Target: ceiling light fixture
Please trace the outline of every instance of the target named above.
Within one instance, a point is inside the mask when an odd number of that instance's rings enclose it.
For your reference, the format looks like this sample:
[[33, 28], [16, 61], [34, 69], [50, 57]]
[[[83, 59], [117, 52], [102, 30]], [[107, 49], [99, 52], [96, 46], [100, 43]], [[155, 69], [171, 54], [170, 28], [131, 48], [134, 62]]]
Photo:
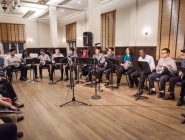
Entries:
[[22, 18], [27, 18], [33, 15], [36, 11], [28, 11], [25, 15], [24, 14]]
[[20, 6], [19, 4], [19, 0], [0, 0], [1, 5], [3, 10], [4, 10], [4, 13], [8, 8], [12, 11], [16, 11], [19, 10]]
[[64, 10], [61, 10], [61, 12], [64, 12]]
[[81, 2], [80, 1], [76, 2], [80, 4]]

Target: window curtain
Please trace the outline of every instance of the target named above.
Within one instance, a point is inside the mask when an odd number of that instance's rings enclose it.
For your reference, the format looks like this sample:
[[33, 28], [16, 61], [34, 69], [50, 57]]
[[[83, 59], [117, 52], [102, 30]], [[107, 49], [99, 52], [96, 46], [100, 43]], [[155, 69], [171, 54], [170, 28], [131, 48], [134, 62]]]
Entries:
[[76, 23], [77, 22], [66, 25], [66, 42], [70, 43], [71, 42], [76, 42]]

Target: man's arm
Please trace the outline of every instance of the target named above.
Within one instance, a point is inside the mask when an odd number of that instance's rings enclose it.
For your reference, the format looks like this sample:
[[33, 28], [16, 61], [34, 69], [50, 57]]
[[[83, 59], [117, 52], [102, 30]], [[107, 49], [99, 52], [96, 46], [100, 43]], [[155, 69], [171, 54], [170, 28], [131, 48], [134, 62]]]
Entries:
[[151, 55], [151, 60], [150, 58], [149, 63], [151, 71], [153, 71], [155, 68], [155, 63], [153, 57]]

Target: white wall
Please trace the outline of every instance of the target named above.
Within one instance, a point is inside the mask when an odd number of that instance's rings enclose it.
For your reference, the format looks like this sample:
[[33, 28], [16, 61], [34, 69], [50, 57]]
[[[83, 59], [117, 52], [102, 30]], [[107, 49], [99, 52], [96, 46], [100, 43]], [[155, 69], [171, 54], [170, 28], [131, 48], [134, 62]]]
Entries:
[[[105, 13], [111, 11], [116, 10], [116, 31], [115, 46], [156, 46], [157, 44], [157, 38], [158, 18], [159, 0], [113, 0], [109, 2], [102, 5], [101, 6], [101, 13]], [[86, 17], [84, 12], [74, 16], [72, 16], [64, 20], [60, 21], [60, 29], [61, 35], [65, 40], [65, 25], [73, 22], [77, 22], [77, 38], [81, 36], [82, 37], [84, 31], [88, 31], [88, 25], [89, 27], [88, 20], [88, 14], [90, 14], [87, 9], [86, 13]], [[77, 47], [82, 47], [83, 45], [83, 41], [80, 41], [82, 42], [77, 41]], [[148, 28], [148, 33], [147, 37], [146, 37], [144, 32], [145, 28]], [[62, 43], [63, 48], [64, 47], [68, 47], [66, 43]], [[86, 20], [86, 25], [85, 23]]]
[[[28, 19], [19, 18], [15, 17], [5, 16], [0, 16], [0, 22], [9, 23], [25, 24], [26, 42], [24, 46], [26, 47], [24, 48], [32, 48], [51, 47], [50, 38], [50, 29], [49, 22], [48, 20], [44, 20]], [[2, 51], [3, 53], [3, 47], [1, 42], [0, 44], [0, 48]], [[28, 42], [28, 40], [31, 40], [31, 42]], [[58, 41], [58, 39], [55, 40]]]

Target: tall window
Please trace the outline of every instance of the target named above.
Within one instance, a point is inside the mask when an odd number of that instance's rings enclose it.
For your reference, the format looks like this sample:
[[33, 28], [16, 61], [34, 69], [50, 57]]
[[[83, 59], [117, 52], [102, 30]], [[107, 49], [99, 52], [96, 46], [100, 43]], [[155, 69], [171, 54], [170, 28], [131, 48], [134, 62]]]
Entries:
[[7, 54], [9, 51], [9, 43], [3, 43], [4, 54]]
[[76, 23], [77, 22], [66, 25], [66, 41], [69, 45], [69, 47], [74, 47], [75, 49], [76, 45]]
[[101, 15], [101, 43], [102, 49], [105, 49], [105, 47], [115, 47], [115, 26], [116, 10], [114, 11], [110, 11], [112, 12], [105, 13]]
[[23, 53], [24, 47], [24, 43], [18, 43], [18, 47], [19, 53]]

